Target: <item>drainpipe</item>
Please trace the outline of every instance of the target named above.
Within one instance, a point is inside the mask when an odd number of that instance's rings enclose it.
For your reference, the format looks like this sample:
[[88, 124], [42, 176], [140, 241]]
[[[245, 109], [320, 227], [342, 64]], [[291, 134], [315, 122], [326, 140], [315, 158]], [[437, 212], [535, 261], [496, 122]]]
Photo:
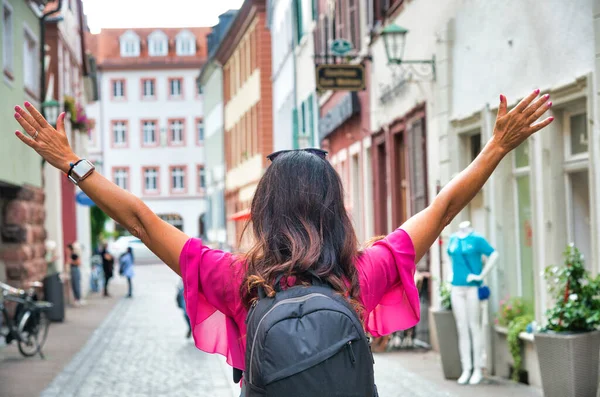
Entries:
[[58, 3], [55, 9], [49, 11], [43, 14], [40, 20], [40, 60], [41, 64], [40, 83], [40, 100], [42, 104], [45, 100], [46, 91], [45, 86], [46, 82], [45, 69], [45, 32], [45, 25], [49, 16], [59, 11], [62, 7], [62, 0], [58, 0]]

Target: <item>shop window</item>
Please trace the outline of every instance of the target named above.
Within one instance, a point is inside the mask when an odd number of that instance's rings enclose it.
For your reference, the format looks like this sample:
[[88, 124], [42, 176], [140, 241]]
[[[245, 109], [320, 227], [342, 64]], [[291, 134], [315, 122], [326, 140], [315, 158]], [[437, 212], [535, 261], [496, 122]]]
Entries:
[[534, 282], [535, 278], [533, 258], [533, 230], [532, 209], [529, 151], [529, 141], [526, 141], [515, 150], [513, 158], [513, 173], [514, 181], [518, 247], [518, 266], [519, 292], [525, 302], [533, 306], [535, 299], [535, 291]]
[[564, 123], [565, 131], [564, 135], [565, 153], [565, 159], [564, 163], [566, 191], [566, 210], [568, 226], [568, 236], [569, 242], [573, 242], [583, 255], [587, 266], [591, 267], [593, 262], [591, 244], [591, 204], [589, 183], [588, 127], [587, 115], [584, 110], [583, 106], [565, 112]]

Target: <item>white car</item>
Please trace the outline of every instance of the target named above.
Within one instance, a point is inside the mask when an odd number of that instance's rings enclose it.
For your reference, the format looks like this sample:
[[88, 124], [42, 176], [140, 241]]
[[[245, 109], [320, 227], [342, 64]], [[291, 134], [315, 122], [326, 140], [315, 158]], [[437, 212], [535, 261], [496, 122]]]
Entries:
[[153, 253], [146, 246], [139, 238], [132, 236], [122, 236], [110, 245], [109, 250], [117, 259], [124, 253], [126, 252], [128, 247], [132, 248], [135, 263], [161, 263], [160, 259]]

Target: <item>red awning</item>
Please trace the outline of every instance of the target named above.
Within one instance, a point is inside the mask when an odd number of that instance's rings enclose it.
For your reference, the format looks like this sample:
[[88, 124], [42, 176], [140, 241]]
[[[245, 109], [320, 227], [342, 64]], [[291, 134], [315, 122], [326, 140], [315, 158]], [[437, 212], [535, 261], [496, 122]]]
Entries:
[[250, 209], [248, 208], [243, 210], [242, 210], [235, 213], [229, 217], [229, 220], [238, 221], [250, 219]]

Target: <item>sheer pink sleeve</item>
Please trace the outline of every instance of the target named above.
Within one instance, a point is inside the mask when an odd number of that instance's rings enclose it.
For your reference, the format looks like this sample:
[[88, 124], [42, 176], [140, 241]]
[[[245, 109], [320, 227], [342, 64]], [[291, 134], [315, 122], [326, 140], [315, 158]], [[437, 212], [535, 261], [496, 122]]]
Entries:
[[180, 256], [180, 264], [184, 286], [184, 292], [187, 313], [191, 323], [195, 344], [197, 348], [209, 353], [216, 353], [226, 356], [228, 364], [243, 369], [245, 344], [238, 326], [240, 318], [245, 318], [245, 312], [242, 305], [239, 290], [243, 277], [241, 262], [236, 260], [234, 255], [218, 250], [214, 250], [202, 245], [202, 240], [193, 238], [185, 244]]
[[386, 335], [396, 331], [410, 328], [417, 324], [420, 318], [420, 305], [418, 292], [414, 281], [415, 265], [415, 253], [412, 241], [407, 233], [401, 229], [397, 229], [384, 239], [377, 242], [371, 247], [365, 250], [356, 262], [359, 275], [362, 302], [367, 312], [366, 323], [367, 331], [375, 337]]

